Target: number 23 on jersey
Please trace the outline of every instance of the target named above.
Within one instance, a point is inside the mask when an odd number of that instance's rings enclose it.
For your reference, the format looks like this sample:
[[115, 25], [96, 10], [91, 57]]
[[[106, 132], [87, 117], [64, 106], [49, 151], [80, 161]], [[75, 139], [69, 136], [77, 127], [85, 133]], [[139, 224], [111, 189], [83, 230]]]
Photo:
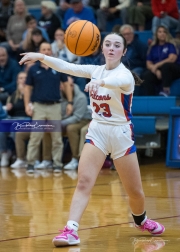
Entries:
[[95, 109], [95, 112], [98, 114], [101, 109], [103, 110], [102, 115], [105, 117], [111, 117], [112, 116], [109, 105], [106, 103], [101, 103], [99, 106], [97, 103], [93, 102], [93, 104], [92, 104]]

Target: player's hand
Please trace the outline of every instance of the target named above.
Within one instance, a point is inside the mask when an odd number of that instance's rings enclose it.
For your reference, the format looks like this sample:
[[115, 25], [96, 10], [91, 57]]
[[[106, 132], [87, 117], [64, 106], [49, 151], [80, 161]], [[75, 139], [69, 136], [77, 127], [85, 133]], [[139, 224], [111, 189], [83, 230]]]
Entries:
[[72, 104], [68, 104], [66, 107], [66, 115], [70, 116], [73, 112], [73, 105]]
[[44, 59], [44, 54], [38, 53], [28, 52], [30, 53], [23, 53], [19, 55], [22, 55], [23, 57], [19, 62], [20, 65], [24, 64], [33, 63], [36, 61], [40, 60], [40, 61]]
[[87, 84], [86, 85], [84, 91], [89, 92], [91, 96], [92, 95], [96, 95], [100, 86], [103, 87], [105, 84], [103, 80], [93, 80], [91, 81]]

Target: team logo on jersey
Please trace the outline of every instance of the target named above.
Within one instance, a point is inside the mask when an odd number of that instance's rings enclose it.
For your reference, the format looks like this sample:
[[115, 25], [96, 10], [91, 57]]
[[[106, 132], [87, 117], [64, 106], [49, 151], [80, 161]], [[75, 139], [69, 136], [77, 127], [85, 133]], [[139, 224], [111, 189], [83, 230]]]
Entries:
[[102, 101], [107, 100], [111, 100], [111, 97], [108, 95], [110, 94], [106, 95], [91, 95], [92, 99]]

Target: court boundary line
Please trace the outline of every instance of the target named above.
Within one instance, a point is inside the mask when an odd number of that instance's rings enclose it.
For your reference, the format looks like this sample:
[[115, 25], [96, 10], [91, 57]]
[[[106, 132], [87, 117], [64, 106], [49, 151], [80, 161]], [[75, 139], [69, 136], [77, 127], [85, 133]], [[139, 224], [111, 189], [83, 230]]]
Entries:
[[[0, 243], [10, 241], [20, 240], [24, 239], [35, 238], [44, 236], [55, 235], [58, 233], [56, 231], [56, 233], [40, 234], [41, 235], [27, 236], [23, 237], [13, 238], [8, 239], [0, 240]], [[127, 222], [123, 223], [115, 224], [110, 224], [101, 226], [86, 228], [81, 229], [77, 230], [80, 232], [81, 231], [94, 229], [103, 228], [117, 226], [119, 226], [127, 224], [133, 224], [133, 222]], [[180, 215], [178, 215], [174, 216], [163, 217], [157, 218], [153, 218], [153, 220], [160, 220], [164, 219], [179, 218], [180, 216]]]
[[[47, 189], [43, 190], [42, 188], [42, 190], [28, 191], [21, 192], [7, 193], [1, 194], [0, 192], [0, 197], [3, 196], [12, 195], [19, 194], [37, 192], [43, 192], [56, 190], [63, 189], [63, 190], [76, 188], [76, 184], [75, 186], [64, 187], [56, 189]], [[118, 182], [102, 184], [95, 184], [94, 187], [106, 185], [117, 184], [122, 184], [121, 180], [120, 182], [119, 180]], [[166, 179], [168, 178], [161, 177], [159, 178], [154, 178], [153, 181], [156, 180]], [[174, 177], [170, 179], [175, 179], [180, 178], [180, 175], [179, 177]], [[144, 181], [150, 181], [147, 179], [142, 180], [144, 179], [140, 180], [143, 182]]]

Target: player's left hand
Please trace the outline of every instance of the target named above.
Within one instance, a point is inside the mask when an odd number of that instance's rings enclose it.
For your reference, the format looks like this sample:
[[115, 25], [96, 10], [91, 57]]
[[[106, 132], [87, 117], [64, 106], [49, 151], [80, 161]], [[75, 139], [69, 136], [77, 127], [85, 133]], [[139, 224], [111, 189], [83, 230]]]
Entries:
[[103, 87], [105, 84], [103, 80], [92, 80], [87, 84], [86, 85], [84, 91], [91, 93], [89, 94], [92, 95], [96, 95], [100, 86]]

